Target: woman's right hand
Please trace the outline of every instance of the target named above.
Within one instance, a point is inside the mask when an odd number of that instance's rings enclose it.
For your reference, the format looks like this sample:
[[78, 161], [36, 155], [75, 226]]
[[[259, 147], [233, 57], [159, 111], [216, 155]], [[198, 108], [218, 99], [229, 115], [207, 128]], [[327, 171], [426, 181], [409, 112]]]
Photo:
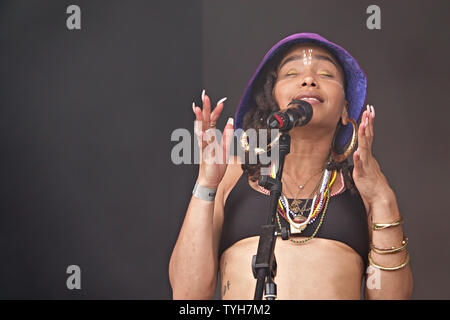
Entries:
[[[209, 98], [203, 89], [202, 96], [203, 109], [197, 106], [193, 102], [193, 109], [196, 119], [194, 125], [194, 131], [197, 137], [197, 141], [200, 151], [200, 160], [199, 173], [197, 181], [202, 186], [213, 188], [217, 188], [225, 173], [230, 156], [229, 153], [231, 143], [233, 139], [234, 130], [233, 125], [233, 118], [229, 118], [227, 123], [220, 137], [216, 131], [215, 125], [223, 109], [226, 98], [220, 100], [211, 113], [211, 103]], [[216, 136], [221, 140], [219, 145]]]

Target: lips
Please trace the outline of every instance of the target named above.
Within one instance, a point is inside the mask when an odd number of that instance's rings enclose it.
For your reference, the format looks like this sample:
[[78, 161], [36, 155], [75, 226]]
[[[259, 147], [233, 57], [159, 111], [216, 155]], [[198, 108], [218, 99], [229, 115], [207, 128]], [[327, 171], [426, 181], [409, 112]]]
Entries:
[[294, 100], [303, 100], [311, 104], [314, 104], [323, 103], [323, 100], [324, 101], [322, 97], [316, 94], [312, 94], [304, 93], [295, 97]]

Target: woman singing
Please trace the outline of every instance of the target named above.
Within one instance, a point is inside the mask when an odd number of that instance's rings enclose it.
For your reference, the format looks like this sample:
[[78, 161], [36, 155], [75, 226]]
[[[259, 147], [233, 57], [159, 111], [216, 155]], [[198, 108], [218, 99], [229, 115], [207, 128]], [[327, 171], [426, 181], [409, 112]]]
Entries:
[[[295, 101], [302, 100], [312, 105], [313, 115], [308, 125], [295, 127], [288, 132], [291, 138], [290, 153], [286, 156], [282, 178], [282, 194], [278, 202], [276, 221], [278, 230], [289, 230], [289, 240], [278, 239], [275, 247], [277, 299], [360, 299], [362, 282], [365, 274], [364, 295], [366, 299], [410, 299], [413, 283], [406, 238], [402, 230], [403, 218], [399, 211], [395, 195], [372, 152], [375, 112], [373, 106], [364, 106], [367, 85], [366, 76], [356, 61], [346, 50], [316, 34], [300, 33], [284, 38], [269, 50], [245, 89], [234, 119], [230, 118], [220, 140], [212, 133], [224, 106], [223, 98], [212, 111], [210, 97], [202, 91], [202, 107], [192, 105], [198, 125], [195, 130], [202, 152], [212, 143], [218, 144], [226, 156], [231, 144], [234, 130], [268, 129], [267, 119], [274, 111], [284, 111], [295, 106]], [[252, 257], [256, 254], [261, 226], [266, 222], [269, 211], [269, 195], [267, 190], [257, 184], [262, 169], [269, 167], [259, 162], [251, 164], [232, 156], [229, 163], [215, 163], [202, 156], [198, 176], [182, 227], [170, 260], [169, 273], [174, 299], [211, 299], [216, 289], [218, 270], [221, 276], [221, 295], [223, 299], [253, 299], [256, 282], [251, 269]], [[247, 154], [255, 152], [245, 137], [241, 143]], [[276, 144], [269, 144], [263, 152], [267, 152]], [[277, 143], [273, 136], [268, 140]]]

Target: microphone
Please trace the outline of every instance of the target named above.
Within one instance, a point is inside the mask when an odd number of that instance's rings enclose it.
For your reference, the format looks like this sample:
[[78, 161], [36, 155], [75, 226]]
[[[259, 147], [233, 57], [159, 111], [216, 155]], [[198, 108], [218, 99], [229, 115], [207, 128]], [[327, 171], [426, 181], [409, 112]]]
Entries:
[[311, 104], [305, 101], [301, 100], [292, 100], [288, 105], [294, 104], [296, 106], [288, 109], [284, 112], [280, 111], [272, 113], [267, 119], [267, 123], [271, 129], [289, 130], [297, 126], [303, 126], [307, 124], [311, 119], [313, 114], [313, 110]]

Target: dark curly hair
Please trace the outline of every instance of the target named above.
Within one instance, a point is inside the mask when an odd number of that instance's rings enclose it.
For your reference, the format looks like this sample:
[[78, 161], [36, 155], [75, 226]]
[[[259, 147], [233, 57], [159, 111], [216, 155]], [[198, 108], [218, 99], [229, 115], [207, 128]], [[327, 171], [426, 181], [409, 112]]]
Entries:
[[[253, 88], [253, 97], [256, 104], [244, 115], [242, 129], [246, 130], [250, 128], [257, 129], [269, 129], [267, 123], [267, 119], [271, 113], [280, 110], [278, 105], [273, 96], [272, 92], [277, 79], [277, 67], [285, 53], [281, 53], [265, 64], [255, 81]], [[358, 193], [350, 172], [349, 162], [347, 159], [340, 163], [332, 161], [327, 164], [327, 169], [331, 170], [338, 169], [342, 169], [346, 188], [350, 190], [351, 195], [355, 196]], [[245, 160], [241, 166], [243, 170], [247, 172], [248, 175], [253, 182], [257, 181], [261, 175], [261, 168], [269, 166], [261, 164], [259, 157], [256, 157], [258, 163], [254, 164], [248, 164], [251, 156], [249, 152], [245, 152]], [[343, 152], [342, 147], [337, 144], [333, 147], [337, 153]], [[267, 141], [263, 144], [266, 145], [271, 141], [270, 130], [268, 130]], [[338, 121], [335, 134], [338, 132], [342, 125], [340, 121]], [[345, 80], [345, 88], [348, 86]], [[267, 154], [270, 156], [270, 149]], [[287, 52], [287, 48], [282, 52]], [[257, 143], [260, 145], [259, 140]]]

